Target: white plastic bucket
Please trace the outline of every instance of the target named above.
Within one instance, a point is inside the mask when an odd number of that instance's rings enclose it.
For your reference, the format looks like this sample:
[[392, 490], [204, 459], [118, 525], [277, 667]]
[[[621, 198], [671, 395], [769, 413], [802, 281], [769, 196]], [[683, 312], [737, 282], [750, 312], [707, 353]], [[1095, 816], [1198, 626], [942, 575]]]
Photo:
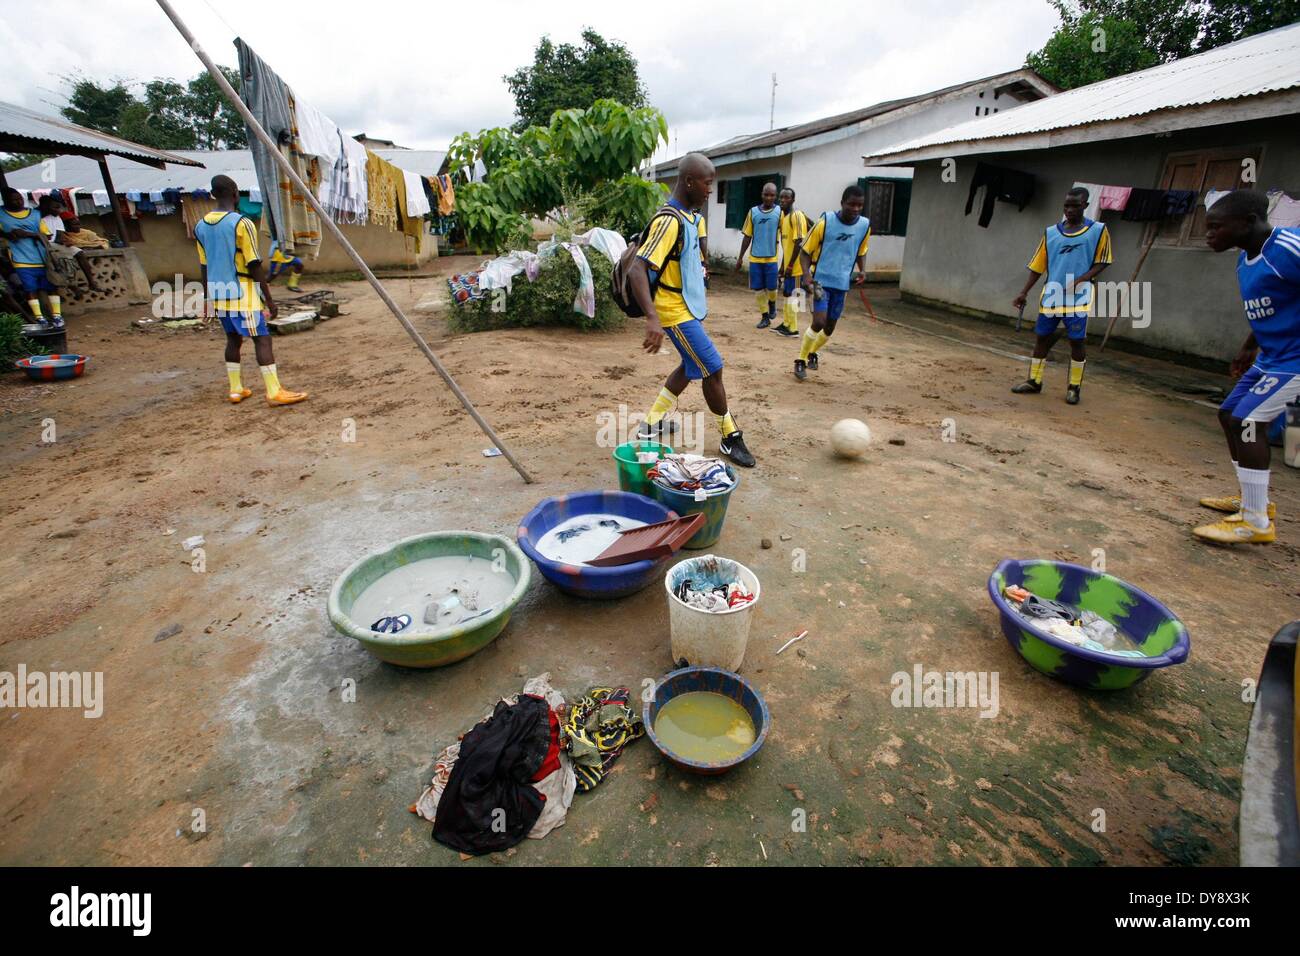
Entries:
[[[675, 666], [712, 666], [735, 672], [739, 671], [744, 657], [754, 608], [761, 597], [760, 582], [751, 570], [731, 559], [710, 554], [684, 559], [669, 569], [663, 581], [668, 595], [671, 653]], [[709, 612], [690, 606], [676, 596], [675, 590], [686, 578], [705, 579], [718, 577], [737, 581], [755, 597], [751, 602], [722, 612]]]

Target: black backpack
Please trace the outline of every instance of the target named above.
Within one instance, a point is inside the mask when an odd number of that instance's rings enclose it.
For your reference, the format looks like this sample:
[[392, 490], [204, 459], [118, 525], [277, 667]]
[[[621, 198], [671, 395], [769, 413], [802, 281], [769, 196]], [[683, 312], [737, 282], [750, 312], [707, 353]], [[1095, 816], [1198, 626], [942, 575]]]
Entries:
[[[610, 294], [616, 304], [625, 315], [632, 318], [644, 317], [644, 313], [632, 290], [630, 280], [630, 270], [640, 248], [648, 237], [650, 223], [635, 239], [631, 241], [614, 266], [611, 278]], [[682, 215], [677, 209], [669, 205], [664, 205], [656, 213], [651, 222], [665, 212], [675, 215], [679, 221], [678, 238], [667, 259], [679, 259], [682, 246]], [[659, 285], [658, 277], [650, 278], [650, 293], [652, 300]]]

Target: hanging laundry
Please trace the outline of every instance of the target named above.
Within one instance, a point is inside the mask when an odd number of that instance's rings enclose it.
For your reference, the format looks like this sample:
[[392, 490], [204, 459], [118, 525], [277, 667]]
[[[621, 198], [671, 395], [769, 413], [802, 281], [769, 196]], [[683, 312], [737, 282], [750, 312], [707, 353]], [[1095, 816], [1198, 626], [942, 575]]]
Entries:
[[338, 223], [363, 224], [368, 220], [366, 166], [367, 160], [365, 147], [350, 137], [345, 136], [340, 132], [340, 154], [330, 174], [328, 194], [322, 199], [328, 212]]
[[460, 305], [473, 301], [478, 301], [484, 299], [487, 293], [479, 288], [479, 275], [476, 271], [471, 273], [456, 274], [449, 277], [448, 283], [453, 301]]
[[1292, 198], [1280, 190], [1270, 190], [1269, 195], [1269, 223], [1275, 227], [1300, 227], [1300, 201]]
[[300, 151], [305, 154], [316, 156], [325, 162], [331, 169], [343, 153], [340, 141], [341, 132], [335, 123], [322, 113], [296, 96], [294, 101], [296, 126]]
[[182, 199], [181, 208], [182, 218], [189, 238], [195, 239], [194, 228], [209, 212], [216, 210], [217, 206], [216, 200], [209, 198], [200, 198], [190, 195]]
[[391, 166], [367, 148], [366, 153], [368, 216], [370, 223], [387, 227], [391, 230], [397, 229], [398, 219], [395, 187], [385, 168]]
[[626, 239], [620, 234], [612, 230], [596, 227], [585, 233], [574, 237], [575, 242], [584, 245], [588, 245], [599, 250], [613, 263], [617, 263], [626, 249], [627, 245]]
[[984, 190], [978, 224], [986, 229], [991, 221], [995, 200], [1001, 200], [1016, 203], [1019, 211], [1023, 210], [1033, 197], [1035, 188], [1035, 180], [1032, 174], [979, 162], [974, 172], [965, 208], [966, 216], [971, 213], [976, 195], [980, 189]]
[[1084, 212], [1085, 217], [1094, 220], [1098, 217], [1100, 207], [1099, 204], [1102, 191], [1104, 187], [1101, 184], [1075, 181], [1072, 188], [1082, 188], [1087, 190], [1089, 194], [1089, 200]]
[[265, 206], [263, 203], [253, 201], [241, 195], [237, 203], [238, 211], [243, 215], [251, 219], [256, 223], [260, 223]]
[[[240, 97], [258, 122], [274, 142], [279, 143], [291, 134], [292, 120], [289, 109], [289, 88], [252, 50], [243, 40], [237, 38], [234, 42], [237, 49], [241, 76]], [[267, 203], [268, 228], [273, 239], [286, 240], [286, 214], [281, 204], [279, 169], [269, 150], [256, 137], [249, 135], [248, 143], [259, 185], [258, 195], [249, 198]]]
[[449, 175], [443, 174], [437, 177], [439, 188], [439, 202], [438, 209], [440, 214], [444, 216], [450, 215], [455, 212], [455, 198], [453, 182]]
[[92, 201], [97, 209], [106, 207], [111, 208], [111, 202], [107, 190], [99, 189], [92, 192]]
[[406, 206], [408, 213], [411, 217], [422, 217], [427, 214], [431, 213], [432, 209], [425, 192], [424, 178], [408, 170], [403, 170], [406, 194]]
[[566, 747], [575, 767], [578, 792], [589, 792], [605, 778], [627, 745], [644, 735], [645, 731], [641, 717], [629, 706], [630, 692], [627, 687], [596, 687], [588, 690], [586, 694], [573, 703], [565, 723]]
[[1171, 217], [1184, 215], [1195, 210], [1198, 193], [1194, 190], [1168, 190], [1166, 198], [1166, 206], [1164, 216]]
[[1100, 192], [1098, 206], [1100, 210], [1106, 210], [1123, 211], [1126, 207], [1132, 191], [1132, 187], [1122, 186], [1102, 186]]
[[1164, 218], [1167, 205], [1168, 190], [1132, 188], [1129, 199], [1121, 218], [1127, 221], [1154, 221]]
[[1207, 211], [1220, 199], [1232, 190], [1219, 190], [1211, 189], [1206, 192], [1204, 200], [1204, 205]]
[[[309, 203], [305, 194], [299, 191], [287, 174], [280, 174], [278, 179], [279, 199], [283, 214], [283, 235], [277, 237], [284, 254], [314, 259], [319, 254], [321, 241], [321, 228], [318, 215]], [[287, 93], [291, 125], [287, 141], [281, 143], [281, 151], [300, 180], [314, 192], [319, 181], [319, 163], [315, 158], [302, 152], [299, 146], [296, 122], [296, 104], [294, 95], [290, 89]]]

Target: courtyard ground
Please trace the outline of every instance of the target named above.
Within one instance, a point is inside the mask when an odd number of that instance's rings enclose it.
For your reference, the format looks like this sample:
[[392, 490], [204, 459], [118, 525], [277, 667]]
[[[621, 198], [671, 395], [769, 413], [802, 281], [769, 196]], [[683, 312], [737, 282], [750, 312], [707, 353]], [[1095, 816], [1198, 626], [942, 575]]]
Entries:
[[[476, 656], [447, 669], [408, 671], [380, 663], [334, 631], [324, 615], [333, 579], [357, 556], [413, 533], [454, 527], [513, 535], [518, 519], [544, 496], [616, 483], [609, 447], [600, 447], [601, 416], [648, 407], [675, 358], [639, 353], [639, 325], [603, 335], [536, 329], [455, 335], [447, 331], [445, 274], [467, 259], [439, 260], [433, 275], [388, 283], [484, 415], [535, 474], [526, 486], [503, 458], [484, 459], [487, 443], [364, 283], [336, 283], [346, 315], [274, 344], [286, 386], [312, 393], [306, 405], [271, 409], [261, 399], [251, 354], [244, 370], [256, 398], [237, 407], [225, 403], [220, 331], [139, 332], [129, 325], [143, 311], [96, 312], [72, 321], [70, 347], [93, 356], [79, 381], [36, 385], [12, 374], [0, 379], [2, 671], [103, 671], [106, 703], [97, 720], [66, 710], [0, 711], [0, 864], [1235, 864], [1239, 776], [1250, 707], [1241, 682], [1256, 677], [1269, 637], [1300, 608], [1300, 480], [1275, 459], [1279, 543], [1241, 551], [1206, 547], [1191, 538], [1197, 496], [1234, 489], [1214, 413], [1194, 391], [1227, 379], [1110, 351], [1090, 364], [1082, 405], [1065, 405], [1063, 351], [1039, 397], [1012, 396], [1030, 335], [901, 302], [895, 289], [869, 289], [880, 324], [870, 324], [853, 298], [819, 372], [797, 384], [789, 371], [796, 345], [754, 326], [750, 293], [728, 283], [712, 292], [709, 327], [726, 358], [732, 407], [760, 464], [744, 475], [717, 548], [759, 574], [763, 587], [743, 671], [766, 697], [774, 717], [766, 747], [744, 767], [716, 779], [687, 776], [668, 766], [646, 739], [629, 747], [614, 773], [590, 795], [578, 795], [564, 827], [507, 853], [463, 863], [407, 810], [429, 778], [431, 757], [529, 676], [545, 671], [571, 697], [594, 683], [637, 686], [671, 668], [665, 595], [658, 584], [618, 603], [586, 603], [557, 593], [539, 574], [502, 636]], [[1004, 641], [984, 585], [1005, 556], [1089, 562], [1103, 548], [1108, 570], [1154, 594], [1185, 620], [1193, 642], [1190, 660], [1124, 692], [1088, 694], [1033, 672]], [[891, 705], [891, 674], [926, 669], [1000, 675], [997, 717]], [[833, 460], [825, 437], [836, 419], [862, 417], [875, 434], [861, 463]], [[206, 572], [196, 575], [180, 542], [206, 537]], [[705, 411], [698, 387], [684, 395], [684, 412]], [[802, 628], [810, 636], [777, 658], [774, 650]], [[344, 702], [342, 682], [356, 680], [356, 702]]]

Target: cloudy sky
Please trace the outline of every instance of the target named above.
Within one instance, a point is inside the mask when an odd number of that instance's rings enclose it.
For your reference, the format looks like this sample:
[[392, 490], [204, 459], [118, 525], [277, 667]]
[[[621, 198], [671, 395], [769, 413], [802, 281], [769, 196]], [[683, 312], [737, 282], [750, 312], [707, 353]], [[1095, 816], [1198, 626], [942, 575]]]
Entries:
[[[771, 74], [777, 73], [776, 126], [787, 125], [1016, 68], [1049, 37], [1057, 17], [1045, 0], [825, 0], [614, 4], [489, 0], [450, 5], [417, 0], [286, 4], [255, 0], [172, 0], [212, 58], [228, 66], [237, 63], [231, 40], [239, 34], [305, 99], [350, 132], [363, 132], [415, 148], [444, 148], [458, 132], [511, 123], [514, 104], [501, 77], [528, 62], [541, 35], [575, 43], [585, 25], [626, 44], [636, 57], [651, 101], [667, 115], [672, 140], [658, 158], [768, 128]], [[80, 74], [100, 82], [192, 77], [202, 67], [152, 0], [0, 0], [0, 99], [52, 114], [66, 102], [69, 75]]]

